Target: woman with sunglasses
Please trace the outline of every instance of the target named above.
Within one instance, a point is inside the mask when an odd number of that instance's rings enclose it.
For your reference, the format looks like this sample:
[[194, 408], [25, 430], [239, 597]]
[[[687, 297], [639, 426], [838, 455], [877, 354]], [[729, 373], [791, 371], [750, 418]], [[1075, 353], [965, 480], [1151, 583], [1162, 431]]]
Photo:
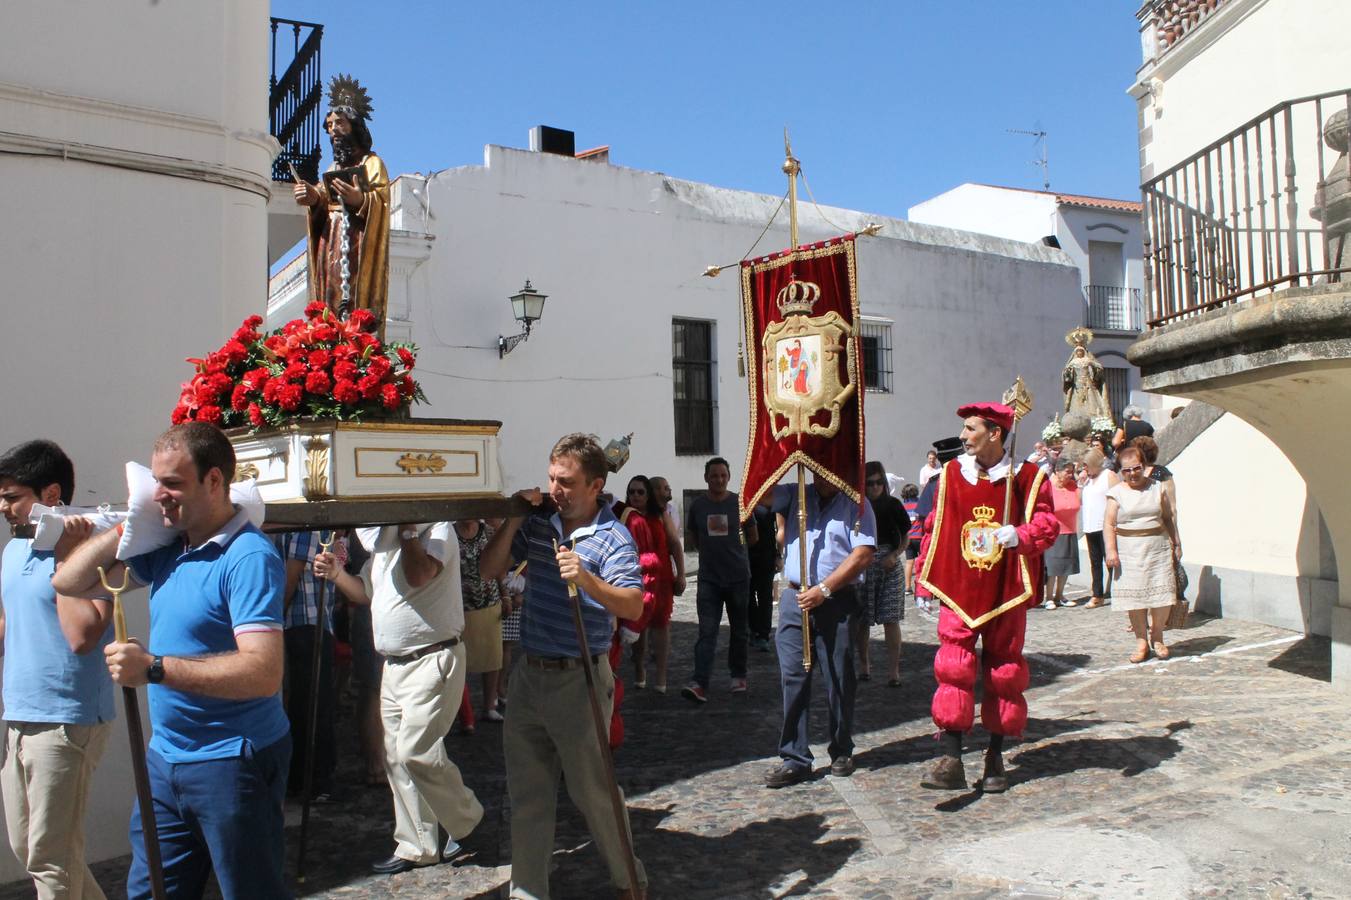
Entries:
[[853, 641], [858, 660], [858, 681], [870, 680], [869, 634], [872, 624], [883, 625], [888, 661], [888, 687], [900, 687], [901, 622], [904, 614], [904, 593], [902, 587], [903, 561], [911, 519], [901, 501], [888, 493], [885, 467], [878, 461], [867, 462], [865, 469], [865, 489], [877, 522], [877, 545], [872, 564], [867, 568], [861, 596], [862, 613], [856, 620]]
[[1151, 648], [1158, 658], [1167, 659], [1171, 653], [1163, 641], [1163, 631], [1176, 595], [1175, 565], [1182, 552], [1172, 505], [1163, 485], [1147, 476], [1144, 455], [1138, 447], [1128, 444], [1120, 449], [1118, 456], [1121, 483], [1108, 490], [1104, 529], [1107, 566], [1118, 573], [1112, 590], [1114, 606], [1127, 610], [1139, 646], [1129, 660], [1138, 664], [1148, 658]]

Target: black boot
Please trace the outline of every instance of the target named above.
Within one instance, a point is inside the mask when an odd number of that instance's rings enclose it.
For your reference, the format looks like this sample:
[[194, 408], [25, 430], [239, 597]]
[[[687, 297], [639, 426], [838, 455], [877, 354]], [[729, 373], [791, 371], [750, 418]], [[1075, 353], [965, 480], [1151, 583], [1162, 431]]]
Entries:
[[920, 785], [925, 788], [943, 790], [961, 790], [967, 787], [961, 755], [962, 734], [958, 732], [948, 731], [943, 734], [944, 751]]
[[986, 753], [984, 775], [979, 785], [983, 793], [1002, 793], [1008, 789], [1008, 781], [1002, 760], [1003, 735], [992, 734], [989, 747]]

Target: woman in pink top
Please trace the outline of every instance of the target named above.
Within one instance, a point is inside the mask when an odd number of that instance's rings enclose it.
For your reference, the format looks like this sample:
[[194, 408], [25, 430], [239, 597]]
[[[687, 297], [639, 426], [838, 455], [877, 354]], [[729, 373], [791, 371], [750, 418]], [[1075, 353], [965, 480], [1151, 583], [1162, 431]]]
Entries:
[[1055, 516], [1059, 523], [1060, 533], [1055, 543], [1044, 555], [1045, 572], [1050, 588], [1042, 607], [1051, 611], [1058, 606], [1073, 607], [1077, 602], [1065, 598], [1063, 593], [1069, 576], [1079, 574], [1078, 538], [1077, 533], [1078, 516], [1081, 504], [1081, 496], [1074, 474], [1074, 464], [1071, 460], [1062, 458], [1057, 463], [1051, 479], [1051, 485]]

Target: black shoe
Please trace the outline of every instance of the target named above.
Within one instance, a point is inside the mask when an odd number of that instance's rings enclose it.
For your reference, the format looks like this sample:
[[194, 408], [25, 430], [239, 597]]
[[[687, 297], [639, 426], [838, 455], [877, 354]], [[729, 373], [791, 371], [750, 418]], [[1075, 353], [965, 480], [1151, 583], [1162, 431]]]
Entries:
[[851, 756], [840, 756], [833, 760], [830, 767], [830, 771], [833, 776], [842, 778], [851, 776], [855, 770], [855, 764]]
[[779, 788], [797, 784], [807, 780], [811, 777], [810, 769], [784, 762], [767, 772], [765, 779], [766, 786], [770, 788]]
[[376, 862], [371, 865], [371, 871], [376, 874], [387, 875], [393, 875], [409, 871], [413, 869], [423, 867], [428, 864], [416, 863], [396, 855], [392, 855], [387, 858]]

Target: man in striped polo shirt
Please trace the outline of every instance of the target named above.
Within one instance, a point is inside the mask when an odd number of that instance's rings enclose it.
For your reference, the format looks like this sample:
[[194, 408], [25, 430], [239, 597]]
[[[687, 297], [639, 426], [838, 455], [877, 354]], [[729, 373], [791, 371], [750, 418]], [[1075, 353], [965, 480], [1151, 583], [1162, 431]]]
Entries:
[[606, 654], [617, 618], [636, 619], [642, 615], [641, 575], [634, 540], [600, 500], [607, 473], [604, 453], [594, 435], [570, 434], [560, 439], [550, 454], [548, 495], [557, 511], [547, 511], [539, 488], [523, 490], [516, 494], [537, 509], [525, 518], [510, 518], [486, 546], [479, 563], [482, 576], [497, 579], [518, 563], [529, 560], [521, 622], [521, 645], [525, 652], [511, 675], [503, 743], [512, 813], [512, 898], [548, 898], [560, 769], [572, 800], [585, 817], [620, 897], [645, 896], [646, 875], [638, 862], [639, 885], [630, 885], [621, 837], [609, 797], [609, 776], [589, 710], [588, 689], [567, 586], [577, 587], [587, 643], [594, 663], [603, 719], [610, 720], [615, 679]]

